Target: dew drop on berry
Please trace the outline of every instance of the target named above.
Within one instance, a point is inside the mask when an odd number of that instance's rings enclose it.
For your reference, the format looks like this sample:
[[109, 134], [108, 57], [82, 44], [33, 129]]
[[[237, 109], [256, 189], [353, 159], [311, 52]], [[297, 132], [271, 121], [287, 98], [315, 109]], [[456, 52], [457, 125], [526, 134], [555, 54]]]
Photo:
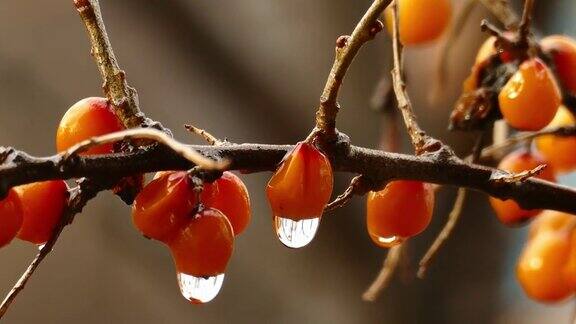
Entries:
[[304, 247], [312, 241], [318, 229], [320, 222], [320, 217], [313, 218], [296, 221], [291, 219], [278, 216], [274, 216], [274, 228], [279, 239], [284, 245], [290, 248], [295, 248], [293, 249]]
[[182, 296], [193, 304], [203, 304], [209, 302], [217, 296], [222, 286], [224, 279], [224, 274], [208, 277], [198, 277], [182, 273], [177, 273], [177, 279]]
[[44, 247], [46, 244], [47, 243], [42, 243], [44, 244], [38, 244], [37, 247], [40, 252]]

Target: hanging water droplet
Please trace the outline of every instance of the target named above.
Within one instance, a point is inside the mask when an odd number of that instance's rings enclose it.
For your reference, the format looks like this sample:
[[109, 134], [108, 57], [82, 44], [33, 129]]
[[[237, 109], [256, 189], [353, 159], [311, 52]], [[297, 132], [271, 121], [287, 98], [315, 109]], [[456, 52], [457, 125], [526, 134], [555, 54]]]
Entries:
[[279, 240], [286, 246], [290, 248], [300, 248], [305, 246], [312, 241], [318, 229], [320, 221], [320, 217], [296, 221], [291, 219], [277, 216], [274, 216], [274, 227]]
[[386, 237], [377, 236], [370, 233], [370, 235], [373, 241], [378, 245], [385, 248], [390, 248], [394, 246], [398, 245], [405, 241], [405, 238], [403, 237], [398, 236]]
[[184, 298], [195, 304], [201, 304], [209, 302], [217, 296], [222, 286], [224, 279], [224, 274], [208, 277], [197, 277], [182, 273], [177, 273], [178, 282], [181, 293]]
[[37, 247], [39, 251], [43, 249], [46, 244], [47, 243], [42, 243], [44, 244], [38, 244]]

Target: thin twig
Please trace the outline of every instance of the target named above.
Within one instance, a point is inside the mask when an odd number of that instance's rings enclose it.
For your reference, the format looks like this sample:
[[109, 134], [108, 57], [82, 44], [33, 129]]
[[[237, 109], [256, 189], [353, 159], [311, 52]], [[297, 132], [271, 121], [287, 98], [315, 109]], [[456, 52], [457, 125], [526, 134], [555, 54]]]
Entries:
[[223, 142], [205, 130], [201, 129], [189, 124], [185, 124], [184, 127], [189, 131], [203, 138], [208, 144], [213, 145], [221, 145]]
[[81, 18], [85, 25], [89, 35], [92, 47], [91, 52], [95, 59], [103, 80], [103, 90], [116, 108], [116, 112], [119, 117], [127, 128], [133, 128], [142, 126], [146, 123], [146, 119], [139, 108], [138, 98], [136, 90], [129, 85], [126, 79], [125, 72], [119, 67], [109, 39], [106, 30], [102, 17], [98, 0], [74, 0], [74, 3]]
[[324, 210], [326, 212], [332, 211], [336, 209], [340, 208], [344, 206], [356, 195], [362, 195], [366, 193], [365, 185], [364, 187], [362, 177], [361, 175], [353, 178], [350, 184], [345, 191], [334, 200], [327, 205]]
[[403, 250], [405, 243], [390, 248], [386, 257], [384, 260], [383, 265], [379, 273], [376, 278], [370, 286], [364, 293], [362, 296], [363, 300], [371, 302], [375, 301], [381, 292], [387, 287], [391, 280], [397, 268], [399, 262], [402, 256]]
[[419, 269], [417, 273], [417, 276], [422, 279], [425, 275], [429, 265], [432, 260], [448, 238], [449, 238], [459, 220], [464, 204], [467, 194], [468, 190], [465, 188], [460, 188], [457, 193], [456, 199], [454, 203], [453, 208], [448, 216], [448, 220], [442, 230], [419, 263]]
[[335, 59], [320, 99], [320, 103], [316, 115], [316, 128], [321, 130], [322, 134], [330, 138], [334, 138], [336, 134], [336, 117], [339, 109], [338, 100], [339, 91], [346, 73], [354, 58], [362, 46], [368, 41], [374, 38], [375, 36], [383, 27], [382, 23], [378, 21], [378, 18], [387, 6], [390, 4], [391, 0], [375, 0], [356, 26], [350, 36], [343, 36], [339, 37], [336, 43], [336, 50]]
[[519, 35], [521, 40], [527, 40], [529, 36], [532, 19], [533, 10], [534, 4], [534, 0], [525, 0], [524, 3], [524, 7], [522, 17], [519, 28]]
[[539, 137], [544, 136], [554, 136], [567, 137], [576, 136], [576, 129], [575, 125], [570, 127], [561, 127], [549, 129], [545, 129], [537, 132], [523, 133], [518, 134], [514, 136], [510, 137], [505, 141], [501, 143], [490, 146], [482, 150], [481, 157], [483, 158], [487, 158], [492, 156], [496, 153], [513, 147], [519, 144], [529, 142]]
[[67, 206], [60, 220], [54, 229], [50, 238], [39, 251], [37, 255], [5, 298], [0, 306], [0, 319], [4, 316], [13, 302], [26, 285], [34, 273], [41, 263], [52, 250], [64, 228], [71, 223], [75, 215], [80, 212], [89, 200], [96, 196], [98, 192], [111, 186], [116, 181], [95, 183], [89, 180], [84, 180], [79, 181], [78, 187], [71, 188]]
[[204, 156], [188, 146], [177, 141], [163, 132], [158, 130], [147, 128], [134, 128], [91, 138], [76, 144], [66, 151], [62, 153], [63, 161], [67, 161], [70, 157], [75, 156], [95, 146], [110, 143], [135, 139], [147, 139], [152, 140], [167, 146], [175, 152], [194, 164], [206, 170], [221, 170], [226, 168], [230, 164], [226, 161], [214, 161]]
[[440, 142], [428, 136], [419, 126], [406, 90], [406, 86], [403, 77], [403, 66], [402, 62], [403, 56], [403, 47], [400, 41], [399, 30], [399, 13], [397, 1], [394, 1], [392, 5], [393, 7], [393, 55], [394, 67], [392, 71], [393, 85], [394, 90], [398, 102], [398, 106], [402, 114], [410, 138], [417, 154], [436, 151], [442, 147]]

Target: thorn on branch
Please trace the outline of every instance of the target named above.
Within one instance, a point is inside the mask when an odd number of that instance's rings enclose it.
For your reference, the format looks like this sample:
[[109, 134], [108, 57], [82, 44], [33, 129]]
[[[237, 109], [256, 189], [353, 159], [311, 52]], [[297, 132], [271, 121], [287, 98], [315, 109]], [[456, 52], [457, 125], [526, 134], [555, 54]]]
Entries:
[[490, 179], [491, 182], [497, 185], [520, 183], [524, 182], [529, 179], [538, 175], [548, 166], [544, 164], [536, 167], [536, 168], [518, 173], [513, 174], [505, 173], [501, 170], [499, 174], [493, 174]]
[[205, 130], [201, 129], [189, 124], [185, 124], [184, 127], [189, 131], [203, 138], [208, 144], [213, 145], [220, 145], [224, 143], [224, 142], [220, 140]]

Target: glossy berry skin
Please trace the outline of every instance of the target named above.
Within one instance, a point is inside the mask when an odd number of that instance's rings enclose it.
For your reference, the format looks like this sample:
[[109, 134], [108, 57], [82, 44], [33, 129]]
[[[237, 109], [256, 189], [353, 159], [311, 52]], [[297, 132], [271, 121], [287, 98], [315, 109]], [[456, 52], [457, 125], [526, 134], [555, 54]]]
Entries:
[[541, 40], [540, 44], [544, 52], [550, 54], [554, 62], [556, 74], [565, 88], [569, 91], [576, 94], [576, 73], [573, 72], [576, 71], [576, 41], [568, 36], [562, 35], [551, 35]]
[[192, 198], [194, 194], [191, 182], [186, 172], [182, 171], [164, 173], [144, 187], [134, 201], [132, 212], [132, 219], [134, 224], [143, 235], [150, 238], [165, 242], [174, 236], [187, 222], [192, 215], [190, 215], [195, 204]]
[[17, 234], [21, 227], [23, 220], [23, 216], [22, 205], [16, 192], [12, 188], [4, 199], [0, 200], [0, 247], [3, 247], [10, 243]]
[[431, 185], [422, 182], [401, 180], [390, 182], [382, 191], [376, 192], [369, 192], [367, 199], [367, 229], [370, 236], [374, 243], [383, 247], [389, 247], [397, 244], [401, 242], [405, 239], [416, 235], [423, 231], [430, 223], [434, 207], [434, 191]]
[[[550, 135], [538, 137], [535, 142], [538, 150], [550, 163], [556, 172], [569, 172], [576, 169], [576, 137], [572, 136], [566, 137]], [[554, 129], [560, 127], [567, 127], [576, 126], [576, 119], [566, 107], [561, 106], [550, 124], [545, 128]]]
[[[574, 224], [573, 222], [570, 234], [570, 250], [568, 256], [567, 261], [564, 266], [563, 272], [562, 272], [567, 283], [567, 284], [573, 292], [576, 292], [576, 230], [574, 230]], [[576, 217], [575, 215], [570, 215], [572, 218]]]
[[285, 158], [280, 167], [273, 175], [267, 186], [266, 193], [274, 215], [297, 221], [320, 217], [331, 196], [333, 185], [333, 174], [330, 162], [326, 156], [312, 145], [302, 142], [297, 144], [294, 150]]
[[[415, 45], [424, 43], [438, 39], [450, 23], [452, 12], [451, 2], [448, 0], [437, 0], [433, 1], [427, 0], [399, 0], [398, 3], [400, 40], [403, 45]], [[386, 24], [389, 31], [392, 32], [393, 18], [393, 7], [389, 6], [385, 11]]]
[[68, 188], [65, 182], [61, 180], [54, 180], [52, 181], [40, 182], [19, 186], [14, 189], [18, 195], [22, 205], [23, 215], [23, 223], [17, 235], [18, 238], [35, 244], [45, 244], [50, 238], [54, 229], [61, 218], [66, 207], [68, 199]]
[[529, 241], [521, 256], [517, 266], [517, 277], [526, 294], [532, 299], [543, 302], [555, 302], [560, 301], [570, 296], [573, 292], [567, 283], [563, 274], [563, 271], [567, 261], [570, 249], [570, 236], [565, 232], [544, 232]]
[[[56, 138], [57, 151], [60, 152], [68, 149], [74, 145], [89, 138], [119, 131], [124, 129], [123, 125], [115, 114], [109, 102], [106, 98], [90, 97], [81, 100], [69, 108], [63, 117], [58, 127]], [[91, 148], [81, 154], [85, 155], [113, 153], [113, 144], [104, 144]]]
[[519, 69], [505, 85], [498, 96], [498, 100], [501, 112], [508, 124], [519, 130], [534, 131], [540, 130], [550, 123], [554, 117], [561, 103], [561, 94], [557, 83], [549, 68], [538, 58], [528, 60], [521, 64]]
[[[223, 213], [229, 220], [234, 230], [235, 235], [238, 235], [244, 231], [250, 222], [251, 216], [251, 211], [249, 193], [246, 187], [240, 178], [230, 171], [225, 171], [220, 178], [211, 183], [204, 183], [202, 192], [200, 198], [201, 202], [204, 206], [217, 209]], [[157, 172], [153, 179], [157, 179], [161, 177], [174, 172], [174, 171]], [[191, 203], [196, 205], [196, 195], [192, 193], [190, 195]]]
[[178, 272], [198, 277], [208, 277], [218, 275], [224, 273], [229, 260], [232, 254], [234, 245], [234, 235], [231, 224], [228, 220], [220, 211], [210, 208], [202, 210], [188, 221], [168, 243]]
[[[539, 210], [527, 210], [523, 209], [514, 201], [510, 199], [506, 200], [501, 200], [497, 198], [490, 197], [489, 201], [498, 218], [503, 224], [510, 225], [518, 225], [535, 216], [541, 211]], [[521, 149], [513, 152], [504, 157], [498, 166], [499, 169], [512, 173], [518, 173], [534, 169], [540, 165], [547, 164], [547, 162], [536, 155], [526, 150]], [[547, 167], [536, 177], [548, 181], [556, 181], [551, 167]]]
[[207, 207], [213, 208], [219, 210], [227, 217], [231, 224], [235, 235], [238, 235], [244, 231], [249, 223], [251, 218], [249, 194], [247, 189], [242, 180], [233, 173], [226, 171], [221, 177], [212, 183], [205, 183], [201, 198], [202, 203]]

